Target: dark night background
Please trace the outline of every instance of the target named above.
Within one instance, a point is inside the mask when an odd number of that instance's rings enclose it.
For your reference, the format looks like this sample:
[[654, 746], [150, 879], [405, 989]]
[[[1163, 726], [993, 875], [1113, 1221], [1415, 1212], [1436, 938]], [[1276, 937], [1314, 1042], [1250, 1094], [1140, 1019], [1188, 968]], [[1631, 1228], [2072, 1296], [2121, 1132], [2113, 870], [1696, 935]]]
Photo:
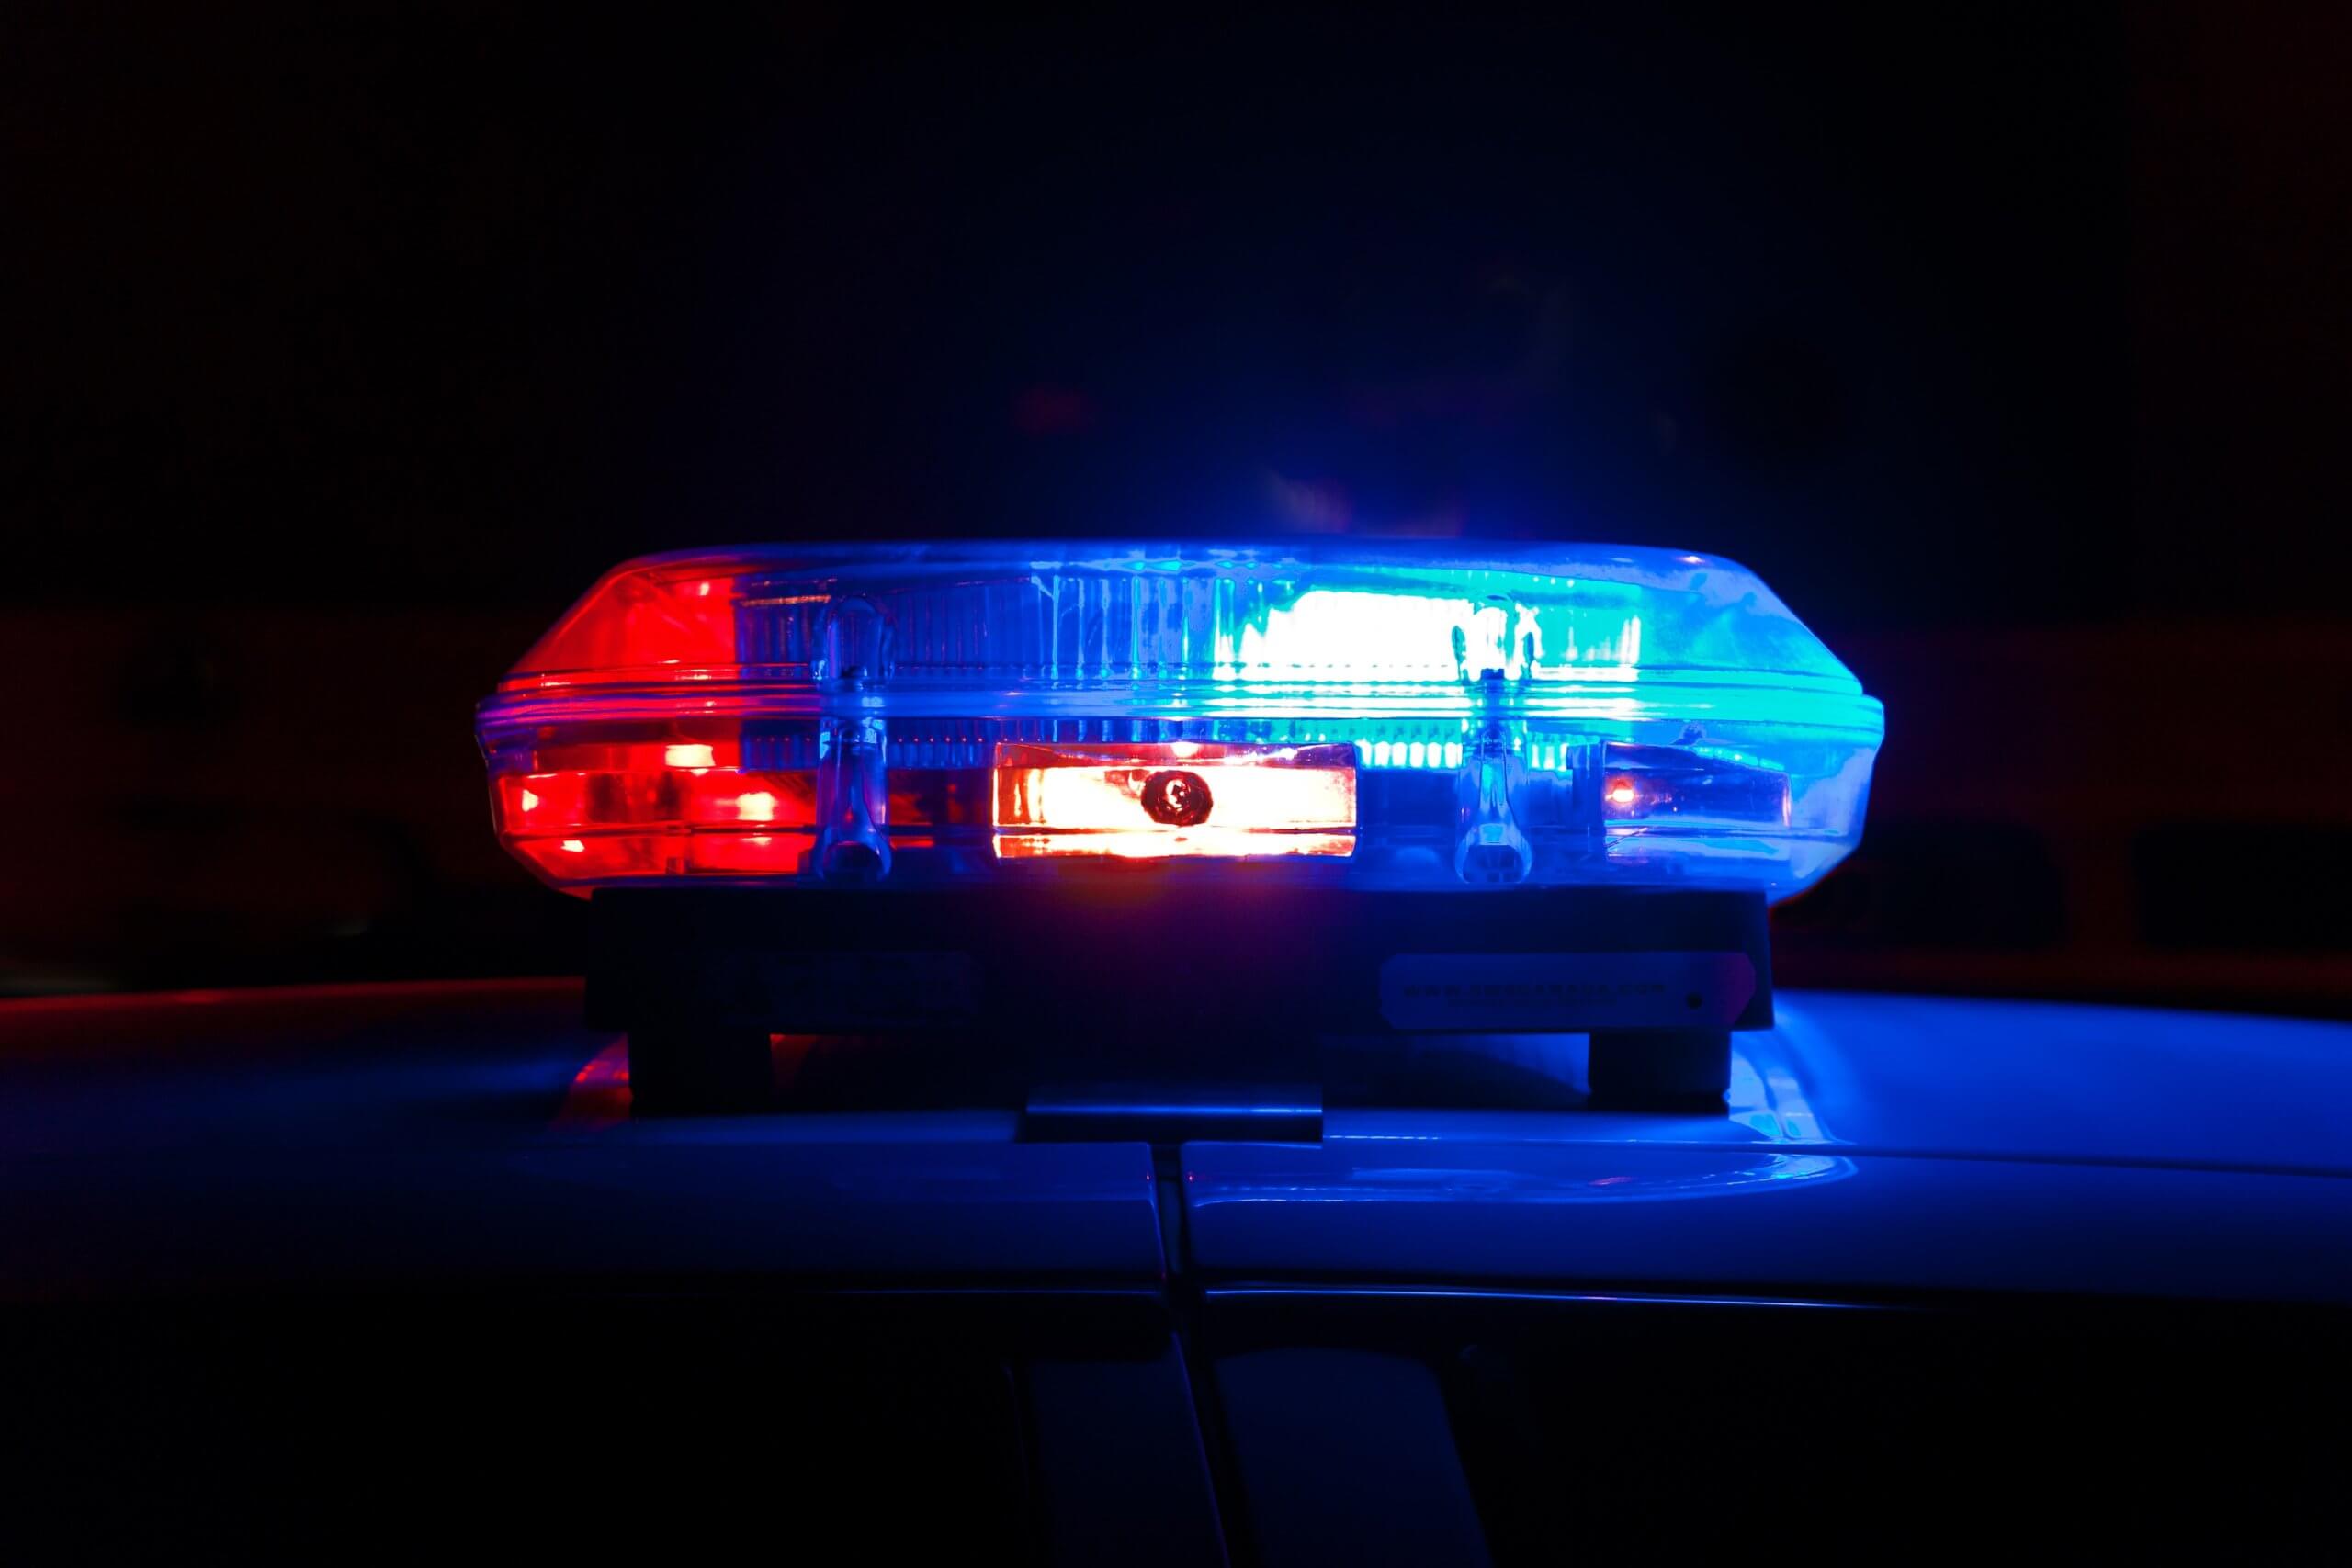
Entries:
[[805, 7], [745, 17], [594, 19], [571, 10], [62, 9], [0, 20], [0, 668], [6, 671], [0, 991], [564, 970], [575, 912], [496, 852], [469, 727], [470, 705], [597, 571], [639, 552], [745, 539], [969, 533], [1232, 535], [1301, 529], [1671, 542], [1753, 565], [1889, 703], [1889, 733], [1865, 851], [1781, 920], [1785, 979], [2352, 1011], [2352, 685], [2345, 422], [2352, 411], [2352, 12], [2313, 6], [1693, 12], [1615, 8], [1540, 20], [1393, 15], [932, 23]]

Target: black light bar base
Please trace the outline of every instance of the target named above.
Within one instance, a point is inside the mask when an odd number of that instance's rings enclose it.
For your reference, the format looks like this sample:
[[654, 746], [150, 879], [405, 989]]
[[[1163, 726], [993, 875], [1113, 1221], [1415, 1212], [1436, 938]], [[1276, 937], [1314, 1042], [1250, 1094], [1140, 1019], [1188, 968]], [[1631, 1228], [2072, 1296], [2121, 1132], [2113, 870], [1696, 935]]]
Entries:
[[1378, 893], [1298, 887], [1241, 875], [1193, 882], [1140, 876], [1036, 886], [869, 889], [771, 887], [612, 889], [594, 895], [588, 1007], [591, 1025], [629, 1033], [634, 1105], [650, 1114], [754, 1111], [810, 1102], [771, 1037], [865, 1037], [868, 1045], [825, 1053], [827, 1093], [877, 1104], [906, 1095], [1009, 1095], [1036, 1136], [1109, 1135], [1107, 1129], [1280, 1128], [1267, 1136], [1315, 1135], [1322, 1042], [1400, 1037], [1590, 1035], [1589, 1085], [1594, 1104], [1684, 1108], [1721, 1098], [1728, 1079], [1730, 1032], [1771, 1024], [1770, 960], [1763, 899], [1755, 894], [1557, 888], [1464, 893]]
[[769, 1109], [777, 1092], [770, 1032], [764, 1029], [650, 1021], [628, 1030], [632, 1111], [644, 1114], [732, 1113]]

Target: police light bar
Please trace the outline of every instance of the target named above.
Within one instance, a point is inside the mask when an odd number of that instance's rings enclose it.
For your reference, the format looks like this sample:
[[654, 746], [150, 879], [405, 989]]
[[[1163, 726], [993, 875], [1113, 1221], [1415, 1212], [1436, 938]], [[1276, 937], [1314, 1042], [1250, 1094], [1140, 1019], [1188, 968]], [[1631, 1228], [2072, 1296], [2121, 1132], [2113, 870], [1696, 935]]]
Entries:
[[1068, 542], [763, 546], [645, 558], [612, 570], [530, 650], [478, 713], [501, 842], [555, 887], [738, 883], [911, 887], [1106, 874], [1260, 878], [1370, 891], [1589, 885], [1795, 893], [1828, 871], [1860, 838], [1883, 708], [1754, 574], [1730, 561], [1658, 549], [1600, 546], [1320, 540], [1249, 545]]

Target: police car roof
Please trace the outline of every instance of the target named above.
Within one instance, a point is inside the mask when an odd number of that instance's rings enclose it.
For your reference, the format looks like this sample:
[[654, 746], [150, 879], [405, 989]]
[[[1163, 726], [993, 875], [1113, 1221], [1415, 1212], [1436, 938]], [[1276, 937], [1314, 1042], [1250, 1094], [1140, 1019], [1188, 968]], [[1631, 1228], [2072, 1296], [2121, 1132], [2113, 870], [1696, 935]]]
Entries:
[[0, 1232], [0, 1291], [17, 1298], [211, 1287], [742, 1273], [782, 1280], [1157, 1285], [1172, 1259], [1217, 1289], [1342, 1282], [1383, 1289], [1640, 1292], [1802, 1300], [1866, 1300], [1988, 1292], [2352, 1303], [2352, 1147], [2338, 1125], [2352, 1078], [2352, 1025], [2056, 1004], [1802, 993], [1782, 997], [1776, 1028], [1738, 1037], [1727, 1115], [1702, 1117], [1591, 1111], [1332, 1108], [1318, 1144], [1192, 1143], [1181, 1149], [1182, 1225], [1165, 1224], [1151, 1149], [1138, 1143], [1025, 1143], [1012, 1109], [630, 1121], [617, 1041], [582, 1030], [572, 982], [475, 983], [15, 1001], [0, 1010], [0, 1179], [13, 1222]]

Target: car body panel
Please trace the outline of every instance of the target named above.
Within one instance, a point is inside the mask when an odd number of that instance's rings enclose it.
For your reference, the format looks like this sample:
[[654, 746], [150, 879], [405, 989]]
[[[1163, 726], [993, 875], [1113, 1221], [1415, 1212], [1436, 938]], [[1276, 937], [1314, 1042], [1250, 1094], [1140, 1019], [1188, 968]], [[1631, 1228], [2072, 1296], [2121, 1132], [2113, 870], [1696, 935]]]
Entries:
[[729, 1274], [872, 1281], [955, 1280], [1153, 1287], [1163, 1269], [1150, 1150], [1141, 1144], [1023, 1145], [1009, 1111], [630, 1122], [605, 1092], [620, 1051], [613, 1038], [581, 1029], [576, 986], [458, 989], [437, 1006], [420, 1005], [424, 987], [349, 987], [268, 1002], [258, 993], [221, 1003], [134, 1001], [0, 1007], [0, 1291], [18, 1297], [146, 1288]]
[[[1735, 1035], [1726, 1115], [1610, 1111], [1582, 1108], [1505, 1111], [1334, 1109], [1326, 1115], [1326, 1137], [1360, 1141], [1453, 1140], [1737, 1148], [1758, 1144], [1872, 1154], [2352, 1175], [2352, 1027], [2340, 1023], [2124, 1008], [1859, 994], [1781, 993], [1773, 1029]], [[1515, 1061], [1570, 1077], [1582, 1072], [1580, 1043], [1510, 1041]]]
[[1318, 1144], [1190, 1144], [1183, 1148], [1184, 1235], [1164, 1235], [1151, 1149], [1141, 1142], [1023, 1142], [1014, 1109], [631, 1120], [620, 1043], [581, 1026], [577, 986], [560, 982], [73, 999], [0, 1006], [0, 1289], [17, 1296], [169, 1287], [406, 1279], [750, 1275], [787, 1280], [1159, 1288], [1171, 1245], [1213, 1281], [1405, 1283], [1831, 1296], [1996, 1291], [2352, 1302], [2352, 1151], [2337, 1128], [2352, 1077], [2352, 1026], [2097, 1008], [1832, 995], [1783, 998], [1777, 1028], [1740, 1037], [1726, 1115], [1333, 1106]]
[[1431, 1281], [1838, 1297], [1974, 1292], [2080, 1293], [2352, 1303], [2352, 1184], [2336, 1179], [2098, 1165], [1582, 1145], [1449, 1143], [1439, 1149], [1329, 1140], [1322, 1145], [1191, 1145], [1184, 1151], [1190, 1257], [1211, 1280]]
[[1532, 1283], [1813, 1293], [2016, 1291], [2344, 1303], [2352, 1300], [2352, 1155], [2342, 1115], [2352, 1092], [2352, 1028], [2334, 1023], [2052, 1004], [1813, 993], [1780, 998], [1775, 1028], [1737, 1037], [1726, 1116], [1587, 1111], [1330, 1110], [1320, 1145], [1195, 1143], [1184, 1150], [1187, 1234], [1193, 1259], [1213, 1278]]

